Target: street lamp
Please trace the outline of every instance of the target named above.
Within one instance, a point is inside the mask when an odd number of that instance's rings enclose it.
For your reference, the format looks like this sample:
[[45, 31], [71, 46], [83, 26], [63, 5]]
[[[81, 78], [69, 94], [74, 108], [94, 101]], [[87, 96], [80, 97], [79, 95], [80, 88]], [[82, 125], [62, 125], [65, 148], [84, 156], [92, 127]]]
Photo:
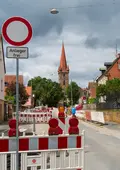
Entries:
[[33, 93], [32, 98], [32, 106], [35, 107], [35, 95]]
[[53, 14], [58, 14], [60, 12], [56, 9], [54, 8], [50, 10], [50, 13]]

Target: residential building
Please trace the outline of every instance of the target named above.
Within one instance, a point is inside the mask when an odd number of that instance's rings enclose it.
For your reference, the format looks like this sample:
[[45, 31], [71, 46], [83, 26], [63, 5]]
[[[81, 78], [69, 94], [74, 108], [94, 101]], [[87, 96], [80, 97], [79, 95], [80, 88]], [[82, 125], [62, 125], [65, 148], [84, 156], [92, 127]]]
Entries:
[[4, 77], [6, 72], [5, 65], [4, 53], [3, 46], [3, 42], [1, 34], [0, 37], [0, 121], [3, 121], [4, 119]]
[[[98, 85], [103, 84], [107, 84], [105, 83], [109, 80], [111, 80], [115, 78], [120, 78], [120, 55], [119, 53], [116, 57], [116, 59], [112, 62], [105, 62], [104, 64], [105, 68], [101, 68], [100, 71], [101, 71], [101, 75], [98, 77], [96, 81]], [[105, 102], [105, 98], [107, 97], [103, 96], [105, 97], [101, 97], [99, 101], [101, 102]]]
[[[15, 83], [16, 81], [16, 75], [5, 75], [4, 81], [5, 80], [4, 93], [6, 96], [6, 92], [5, 92], [8, 85], [13, 82]], [[23, 75], [19, 75], [18, 80], [20, 84], [23, 84], [24, 83], [23, 79]]]
[[81, 88], [80, 86], [80, 95], [79, 104], [86, 103], [88, 95], [88, 89], [86, 88]]
[[89, 98], [96, 98], [96, 89], [97, 85], [96, 82], [89, 82], [88, 85], [88, 94]]
[[65, 50], [63, 42], [62, 44], [62, 49], [61, 53], [60, 64], [58, 70], [58, 72], [59, 82], [62, 88], [66, 88], [69, 84], [69, 66], [67, 64]]
[[120, 78], [120, 54], [118, 54], [116, 58], [113, 62], [105, 62], [104, 64], [105, 68], [101, 69], [100, 68], [101, 74], [97, 79], [96, 82], [99, 84], [97, 85], [102, 84], [106, 84], [106, 81], [111, 80], [115, 78]]
[[[32, 96], [32, 87], [26, 86], [28, 87], [24, 87], [26, 88], [26, 92], [27, 92], [29, 96], [28, 100], [25, 104], [24, 106], [29, 108], [30, 107], [32, 106], [32, 99], [33, 101]], [[15, 84], [16, 80], [16, 75], [5, 75], [5, 91], [7, 87], [10, 83], [14, 82]], [[24, 84], [24, 80], [23, 75], [19, 75], [18, 80], [20, 84]]]
[[[14, 82], [15, 84], [16, 80], [16, 75], [5, 75], [5, 86], [7, 87], [8, 84], [12, 82]], [[23, 75], [19, 75], [18, 80], [20, 84], [24, 84]]]

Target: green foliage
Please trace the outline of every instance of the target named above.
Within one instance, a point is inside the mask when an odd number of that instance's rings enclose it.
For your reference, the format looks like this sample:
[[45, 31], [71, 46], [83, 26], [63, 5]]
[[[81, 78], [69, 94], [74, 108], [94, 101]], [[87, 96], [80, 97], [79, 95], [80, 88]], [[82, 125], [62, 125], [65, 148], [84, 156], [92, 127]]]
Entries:
[[106, 95], [106, 85], [102, 84], [98, 85], [100, 86], [97, 86], [96, 94], [97, 98], [101, 98], [99, 97], [104, 96]]
[[5, 98], [6, 101], [11, 103], [14, 104], [15, 104], [15, 97], [13, 96], [6, 95]]
[[[71, 95], [72, 97], [73, 105], [78, 103], [78, 102], [80, 95], [80, 88], [75, 82], [71, 82], [71, 84], [67, 87], [66, 92], [68, 98], [71, 104]], [[71, 94], [71, 92], [72, 92], [72, 93]]]
[[[11, 99], [14, 104], [16, 103], [15, 97], [16, 99], [16, 83], [12, 82], [13, 83], [10, 83], [6, 89], [6, 97], [5, 97], [7, 101], [11, 101]], [[24, 105], [28, 99], [28, 97], [29, 97], [23, 84], [19, 84], [19, 101], [20, 105]]]
[[33, 93], [35, 96], [35, 105], [43, 104], [44, 105], [52, 106], [56, 106], [61, 99], [62, 99], [64, 95], [62, 91], [62, 89], [58, 83], [57, 82], [53, 82], [52, 80], [44, 78], [42, 78], [39, 76], [34, 78], [30, 80], [29, 79], [28, 86], [32, 86], [33, 92]]
[[101, 96], [106, 96], [106, 101], [109, 102], [113, 102], [120, 103], [120, 79], [115, 78], [115, 79], [110, 80], [106, 82], [106, 85], [99, 85], [97, 88], [97, 97], [99, 98]]
[[91, 104], [96, 103], [96, 98], [89, 98], [88, 100], [88, 104]]

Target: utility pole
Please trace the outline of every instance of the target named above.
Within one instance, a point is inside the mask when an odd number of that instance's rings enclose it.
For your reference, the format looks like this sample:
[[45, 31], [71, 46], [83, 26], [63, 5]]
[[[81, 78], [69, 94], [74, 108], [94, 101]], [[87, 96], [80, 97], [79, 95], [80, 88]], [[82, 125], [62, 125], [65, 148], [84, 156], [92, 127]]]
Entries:
[[71, 106], [73, 106], [73, 99], [72, 86], [72, 79], [71, 81]]
[[117, 46], [117, 42], [116, 44], [116, 58], [118, 53]]
[[32, 106], [34, 109], [34, 100], [33, 87], [32, 80], [31, 78], [31, 83], [32, 95], [31, 93], [32, 97], [31, 95], [32, 101]]

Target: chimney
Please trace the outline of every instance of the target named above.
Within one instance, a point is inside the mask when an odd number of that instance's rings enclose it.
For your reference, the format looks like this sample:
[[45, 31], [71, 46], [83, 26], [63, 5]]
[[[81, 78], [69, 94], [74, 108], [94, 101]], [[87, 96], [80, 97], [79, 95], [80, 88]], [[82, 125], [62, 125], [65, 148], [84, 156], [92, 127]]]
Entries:
[[120, 53], [118, 53], [117, 55], [116, 53], [116, 58], [119, 58], [120, 57]]
[[100, 68], [99, 71], [101, 71], [101, 74], [104, 74], [106, 70], [105, 68]]
[[104, 66], [106, 66], [106, 70], [107, 69], [114, 63], [112, 62], [106, 62], [105, 61]]

